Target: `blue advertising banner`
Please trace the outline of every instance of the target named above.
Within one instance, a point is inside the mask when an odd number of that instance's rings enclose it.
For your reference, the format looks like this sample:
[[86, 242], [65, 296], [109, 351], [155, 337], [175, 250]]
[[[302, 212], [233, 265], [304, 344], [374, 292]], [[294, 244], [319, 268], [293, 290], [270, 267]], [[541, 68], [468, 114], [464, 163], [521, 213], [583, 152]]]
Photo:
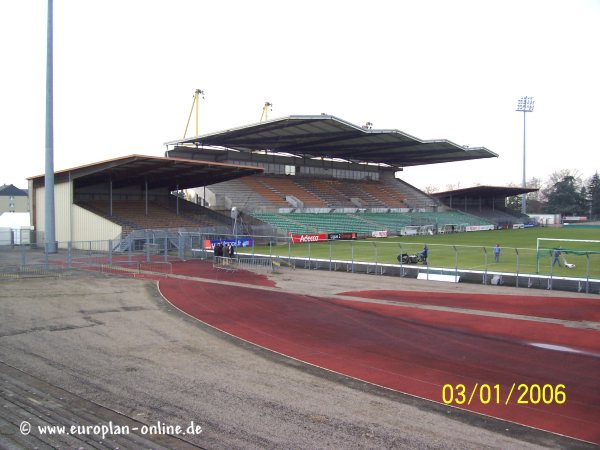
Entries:
[[204, 240], [204, 249], [206, 250], [213, 249], [216, 244], [220, 242], [225, 246], [231, 244], [235, 247], [253, 247], [253, 239], [249, 238], [237, 238], [239, 239]]

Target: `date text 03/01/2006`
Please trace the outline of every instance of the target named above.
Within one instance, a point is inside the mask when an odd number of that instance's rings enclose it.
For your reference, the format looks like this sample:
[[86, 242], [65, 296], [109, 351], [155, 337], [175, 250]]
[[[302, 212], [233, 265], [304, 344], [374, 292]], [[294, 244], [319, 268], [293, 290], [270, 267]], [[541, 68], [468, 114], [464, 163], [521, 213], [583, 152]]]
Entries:
[[476, 383], [470, 390], [465, 384], [444, 384], [442, 388], [442, 401], [444, 404], [465, 405], [470, 405], [474, 402], [486, 405], [491, 403], [508, 405], [511, 400], [518, 404], [565, 404], [567, 397], [565, 384], [550, 385], [552, 384], [522, 384], [513, 383], [510, 387], [497, 384], [492, 385], [484, 383], [482, 384]]

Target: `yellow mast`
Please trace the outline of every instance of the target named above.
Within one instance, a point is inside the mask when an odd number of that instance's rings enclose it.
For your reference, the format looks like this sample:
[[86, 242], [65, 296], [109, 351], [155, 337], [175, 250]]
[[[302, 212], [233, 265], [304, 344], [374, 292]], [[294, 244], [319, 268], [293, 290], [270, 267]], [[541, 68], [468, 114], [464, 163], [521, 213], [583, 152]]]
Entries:
[[264, 106], [263, 106], [260, 122], [266, 121], [268, 117], [268, 111], [273, 109], [272, 108], [273, 104], [269, 102], [265, 102]]
[[204, 91], [200, 90], [201, 89], [196, 89], [194, 94], [192, 106], [190, 112], [184, 133], [183, 139], [187, 138], [186, 137], [190, 121], [194, 110], [194, 105], [196, 108], [196, 126], [195, 131], [197, 136], [199, 135], [198, 118], [199, 101], [199, 97], [201, 94], [203, 99], [204, 97]]

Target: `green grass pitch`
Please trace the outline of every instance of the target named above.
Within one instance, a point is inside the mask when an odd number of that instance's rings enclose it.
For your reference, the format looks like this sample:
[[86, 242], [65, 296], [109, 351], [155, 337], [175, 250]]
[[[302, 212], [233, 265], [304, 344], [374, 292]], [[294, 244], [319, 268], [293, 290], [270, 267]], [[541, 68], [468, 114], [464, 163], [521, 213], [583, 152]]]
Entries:
[[[556, 242], [562, 249], [584, 250], [595, 252], [588, 255], [566, 253], [562, 256], [577, 267], [570, 269], [565, 267], [563, 258], [561, 258], [562, 267], [551, 268], [551, 255], [549, 250], [540, 251], [539, 262], [536, 256], [536, 238], [600, 240], [600, 228], [539, 227], [525, 229], [474, 232], [427, 236], [412, 236], [352, 241], [333, 241], [309, 244], [280, 244], [272, 247], [264, 246], [255, 246], [253, 252], [283, 257], [308, 257], [318, 259], [349, 260], [390, 264], [398, 264], [397, 257], [400, 253], [417, 254], [426, 243], [429, 248], [429, 263], [431, 267], [441, 267], [450, 269], [483, 270], [516, 273], [538, 273], [538, 261], [540, 274], [571, 277], [588, 277], [588, 257], [590, 278], [600, 279], [600, 243], [580, 243]], [[493, 247], [498, 243], [502, 249], [499, 263], [494, 261]], [[250, 253], [252, 249], [239, 249], [239, 253]]]

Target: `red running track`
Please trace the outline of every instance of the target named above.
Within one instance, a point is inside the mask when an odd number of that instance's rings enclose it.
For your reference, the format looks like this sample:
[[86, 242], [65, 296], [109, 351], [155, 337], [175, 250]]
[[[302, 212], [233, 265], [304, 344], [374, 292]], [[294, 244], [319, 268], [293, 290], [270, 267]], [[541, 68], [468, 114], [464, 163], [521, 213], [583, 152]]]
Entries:
[[[462, 384], [466, 387], [466, 400], [474, 393], [471, 404], [460, 406], [469, 410], [595, 443], [600, 445], [600, 332], [565, 327], [554, 324], [422, 309], [395, 305], [333, 299], [178, 279], [159, 280], [161, 293], [178, 308], [216, 328], [269, 349], [336, 372], [402, 392], [442, 402], [442, 386]], [[517, 404], [517, 398], [526, 391], [517, 387], [522, 383], [526, 385], [565, 385], [566, 401], [563, 405], [535, 402], [537, 393], [534, 388], [534, 403], [528, 393], [523, 399], [529, 399], [529, 404]], [[559, 351], [531, 346], [532, 342], [574, 347], [574, 351]], [[492, 396], [488, 404], [484, 404], [486, 391], [474, 388], [483, 384], [492, 386]], [[509, 400], [505, 405], [513, 384], [517, 384]]]
[[435, 292], [405, 291], [385, 290], [367, 290], [359, 291], [345, 292], [339, 295], [344, 295], [374, 299], [379, 299], [431, 305], [444, 306], [531, 316], [576, 321], [591, 321], [600, 322], [600, 301], [592, 298], [575, 298], [486, 294], [487, 295]]
[[265, 275], [256, 274], [252, 272], [244, 270], [228, 271], [215, 269], [211, 262], [196, 260], [188, 261], [172, 261], [172, 269], [174, 274], [196, 277], [212, 279], [220, 281], [227, 281], [258, 286], [275, 287], [276, 283], [271, 280]]

